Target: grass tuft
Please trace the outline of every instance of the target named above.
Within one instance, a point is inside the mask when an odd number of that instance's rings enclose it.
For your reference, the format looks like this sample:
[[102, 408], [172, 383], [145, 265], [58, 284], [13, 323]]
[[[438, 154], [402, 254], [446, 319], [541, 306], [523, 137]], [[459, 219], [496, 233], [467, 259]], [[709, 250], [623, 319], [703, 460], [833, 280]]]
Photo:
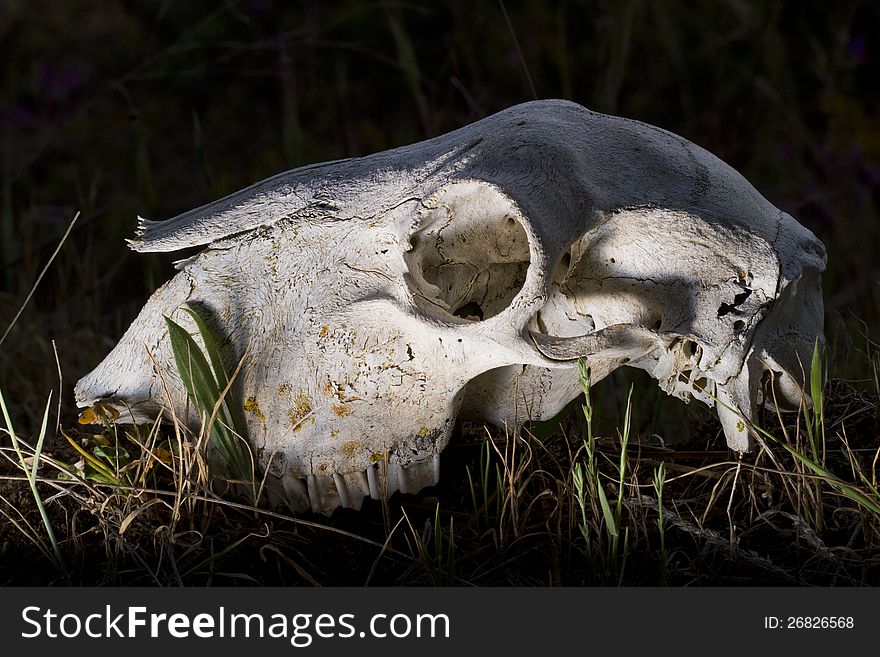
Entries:
[[208, 356], [203, 352], [188, 331], [168, 317], [165, 317], [175, 361], [186, 391], [201, 415], [216, 448], [233, 477], [240, 483], [249, 485], [254, 496], [255, 466], [247, 439], [246, 427], [240, 415], [232, 408], [234, 404], [227, 403], [231, 382], [224, 368], [216, 337], [196, 311], [186, 308], [196, 323]]
[[[11, 441], [12, 447], [18, 459], [18, 464], [25, 475], [49, 541], [58, 569], [62, 572], [66, 571], [67, 567], [58, 542], [56, 534], [37, 485], [38, 473], [41, 456], [47, 431], [49, 411], [53, 394], [49, 394], [36, 444], [31, 450], [31, 454], [26, 456], [24, 450], [28, 447], [21, 443], [14, 428], [2, 391], [0, 391], [0, 406], [6, 427], [6, 432]], [[42, 546], [42, 540], [34, 537], [43, 552], [48, 552]]]

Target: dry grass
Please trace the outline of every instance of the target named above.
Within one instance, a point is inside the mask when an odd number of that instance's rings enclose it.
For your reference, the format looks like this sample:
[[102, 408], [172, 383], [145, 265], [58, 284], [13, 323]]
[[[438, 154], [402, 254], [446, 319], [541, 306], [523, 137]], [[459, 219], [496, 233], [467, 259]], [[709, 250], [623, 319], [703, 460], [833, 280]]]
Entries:
[[[131, 454], [109, 465], [116, 482], [97, 481], [97, 470], [87, 468], [72, 447], [42, 454], [39, 481], [68, 569], [53, 558], [27, 495], [27, 481], [9, 447], [0, 451], [6, 459], [0, 498], [6, 540], [3, 583], [66, 583], [90, 585], [209, 585], [213, 584], [352, 585], [648, 585], [739, 584], [876, 585], [880, 571], [880, 500], [877, 494], [877, 394], [858, 393], [851, 385], [835, 379], [826, 385], [825, 437], [820, 464], [830, 476], [820, 476], [769, 436], [805, 447], [803, 415], [764, 417], [778, 422], [753, 453], [736, 460], [724, 446], [719, 427], [709, 420], [691, 444], [665, 448], [634, 430], [623, 451], [621, 437], [594, 436], [595, 488], [576, 485], [575, 471], [588, 465], [586, 426], [580, 413], [573, 413], [542, 441], [528, 433], [465, 426], [443, 457], [443, 483], [416, 496], [396, 495], [387, 503], [367, 500], [361, 513], [340, 509], [331, 517], [294, 514], [236, 500], [228, 481], [212, 471], [205, 457], [206, 433], [193, 433], [174, 421], [126, 431], [109, 423], [98, 433], [77, 432], [70, 437], [89, 453], [102, 444], [102, 454]], [[841, 483], [865, 496], [865, 504], [841, 488]], [[666, 473], [663, 483], [656, 480], [661, 463]]]

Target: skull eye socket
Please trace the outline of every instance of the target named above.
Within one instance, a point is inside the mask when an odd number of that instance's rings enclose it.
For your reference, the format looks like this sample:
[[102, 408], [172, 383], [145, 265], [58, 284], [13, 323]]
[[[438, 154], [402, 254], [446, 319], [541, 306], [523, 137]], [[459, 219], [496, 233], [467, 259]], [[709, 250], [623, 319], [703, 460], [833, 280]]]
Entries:
[[529, 238], [508, 200], [484, 185], [469, 182], [443, 196], [442, 203], [431, 213], [428, 223], [410, 237], [411, 249], [404, 254], [409, 273], [407, 280], [418, 304], [430, 312], [442, 311], [469, 321], [481, 321], [497, 315], [506, 309], [524, 285], [530, 261]]

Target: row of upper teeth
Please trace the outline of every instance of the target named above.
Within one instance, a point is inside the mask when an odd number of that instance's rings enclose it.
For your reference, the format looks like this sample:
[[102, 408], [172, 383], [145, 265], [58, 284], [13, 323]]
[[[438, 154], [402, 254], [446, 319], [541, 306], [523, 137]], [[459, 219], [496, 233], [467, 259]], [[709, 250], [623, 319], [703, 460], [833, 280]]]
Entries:
[[[404, 465], [388, 462], [383, 459], [361, 471], [351, 473], [311, 474], [301, 478], [289, 473], [281, 477], [279, 481], [286, 503], [296, 512], [309, 511], [330, 515], [338, 506], [360, 509], [366, 496], [377, 500], [388, 499], [396, 492], [415, 493], [428, 486], [435, 485], [439, 480], [440, 461], [439, 454], [435, 453], [426, 459]], [[275, 498], [270, 487], [270, 498]]]

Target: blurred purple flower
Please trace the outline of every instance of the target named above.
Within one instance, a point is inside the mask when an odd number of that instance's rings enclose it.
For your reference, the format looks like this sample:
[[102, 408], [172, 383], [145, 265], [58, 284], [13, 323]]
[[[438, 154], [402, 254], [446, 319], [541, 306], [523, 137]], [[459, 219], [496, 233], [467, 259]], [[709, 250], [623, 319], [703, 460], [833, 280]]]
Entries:
[[31, 126], [34, 118], [34, 114], [32, 110], [22, 103], [13, 104], [0, 103], [0, 122], [9, 126], [18, 131], [22, 131]]
[[867, 40], [864, 33], [861, 33], [852, 35], [846, 45], [846, 50], [856, 65], [861, 65], [867, 58], [868, 53]]
[[775, 145], [775, 151], [777, 158], [783, 161], [791, 161], [795, 155], [795, 150], [792, 144], [787, 142], [780, 142]]
[[75, 92], [82, 87], [85, 81], [83, 75], [77, 68], [70, 66], [54, 66], [49, 63], [44, 63], [40, 69], [38, 86], [43, 99], [51, 103], [62, 103], [70, 99]]
[[838, 147], [839, 152], [837, 165], [851, 169], [857, 169], [864, 160], [862, 149], [858, 143], [852, 142], [843, 144]]

